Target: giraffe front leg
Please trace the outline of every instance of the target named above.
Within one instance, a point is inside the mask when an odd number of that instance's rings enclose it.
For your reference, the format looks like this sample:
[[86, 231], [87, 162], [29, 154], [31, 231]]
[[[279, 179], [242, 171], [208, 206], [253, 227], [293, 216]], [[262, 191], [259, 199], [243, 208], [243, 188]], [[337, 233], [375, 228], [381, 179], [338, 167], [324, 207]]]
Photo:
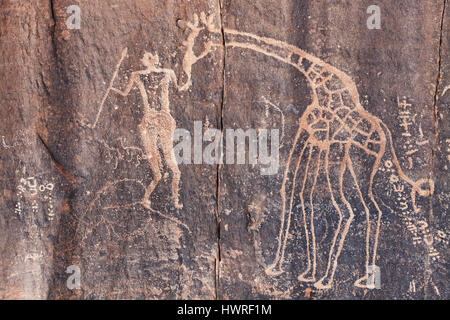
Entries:
[[[308, 142], [305, 143], [296, 162], [296, 167], [291, 185], [291, 192], [286, 192], [286, 185], [289, 181], [290, 169], [293, 156], [297, 146], [302, 129], [299, 127], [293, 142], [293, 144], [287, 161], [280, 193], [282, 201], [281, 216], [281, 223], [278, 238], [277, 249], [273, 263], [264, 270], [267, 275], [278, 275], [283, 272], [282, 267], [290, 224], [293, 200], [293, 196], [295, 193], [295, 183], [299, 165], [305, 150], [308, 146]], [[288, 204], [290, 209], [286, 215], [286, 211]], [[287, 202], [289, 199], [289, 204]]]
[[334, 236], [330, 245], [329, 257], [328, 258], [327, 266], [324, 277], [326, 278], [330, 272], [333, 262], [334, 252], [337, 241], [340, 234], [342, 224], [343, 216], [341, 209], [338, 204], [335, 197], [331, 180], [330, 175], [330, 167], [329, 158], [330, 150], [326, 151], [324, 167], [325, 167], [325, 173], [327, 184], [327, 189], [328, 189], [333, 206], [338, 214], [338, 223], [335, 232]]
[[[312, 177], [309, 177], [309, 167], [312, 157], [314, 151], [314, 147], [311, 147], [309, 152], [308, 161], [306, 165], [304, 178], [303, 180], [302, 189], [300, 193], [300, 198], [303, 216], [303, 224], [305, 232], [307, 255], [307, 266], [305, 271], [298, 276], [298, 280], [304, 282], [314, 282], [316, 279], [316, 243], [314, 221], [314, 205], [313, 198], [318, 175], [321, 167], [321, 150], [317, 152], [316, 166]], [[309, 180], [311, 180], [311, 189], [309, 193], [309, 209], [305, 205], [305, 190]]]

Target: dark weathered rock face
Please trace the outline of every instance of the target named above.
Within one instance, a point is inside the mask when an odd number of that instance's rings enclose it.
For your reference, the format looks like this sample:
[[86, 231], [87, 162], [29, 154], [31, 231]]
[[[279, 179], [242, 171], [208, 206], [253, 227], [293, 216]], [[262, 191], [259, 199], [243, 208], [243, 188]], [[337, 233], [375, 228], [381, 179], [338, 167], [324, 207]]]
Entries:
[[[448, 175], [450, 136], [447, 118], [450, 100], [449, 13], [447, 1], [381, 1], [381, 30], [367, 27], [369, 1], [224, 1], [86, 1], [54, 0], [32, 2], [0, 0], [0, 99], [1, 105], [0, 152], [0, 298], [103, 299], [261, 298], [448, 299]], [[241, 145], [227, 135], [231, 132], [250, 135]], [[75, 28], [77, 8], [81, 10], [80, 28]]]

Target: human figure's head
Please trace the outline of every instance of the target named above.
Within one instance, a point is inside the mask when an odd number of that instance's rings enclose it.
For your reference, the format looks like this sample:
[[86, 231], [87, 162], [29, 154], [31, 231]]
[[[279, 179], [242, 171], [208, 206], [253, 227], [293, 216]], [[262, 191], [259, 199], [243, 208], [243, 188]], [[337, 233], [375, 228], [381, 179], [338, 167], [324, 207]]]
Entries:
[[154, 67], [158, 65], [159, 63], [159, 58], [157, 54], [153, 54], [149, 52], [145, 52], [143, 57], [141, 60], [142, 64], [147, 67]]

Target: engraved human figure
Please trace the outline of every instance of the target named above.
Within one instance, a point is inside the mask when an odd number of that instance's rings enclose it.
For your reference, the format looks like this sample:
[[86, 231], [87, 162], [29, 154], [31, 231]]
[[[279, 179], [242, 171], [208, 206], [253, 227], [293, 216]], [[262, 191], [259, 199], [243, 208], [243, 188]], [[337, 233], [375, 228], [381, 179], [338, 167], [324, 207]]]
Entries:
[[[170, 102], [169, 93], [171, 83], [177, 87], [177, 79], [173, 70], [159, 67], [159, 58], [157, 54], [153, 54], [146, 52], [141, 60], [142, 64], [147, 68], [138, 71], [132, 72], [128, 83], [123, 91], [112, 87], [111, 90], [123, 96], [127, 96], [135, 85], [139, 90], [144, 108], [144, 114], [141, 122], [139, 125], [139, 130], [146, 157], [154, 176], [152, 182], [147, 186], [142, 203], [145, 207], [150, 208], [150, 196], [162, 178], [163, 165], [161, 155], [172, 173], [172, 181], [171, 190], [174, 207], [180, 209], [183, 207], [179, 202], [179, 189], [180, 173], [173, 150], [173, 134], [176, 128], [176, 123], [170, 112]], [[160, 110], [150, 106], [148, 94], [141, 76], [149, 75], [154, 73], [163, 75], [159, 87], [161, 91], [159, 98]]]
[[[307, 80], [312, 97], [312, 102], [298, 120], [298, 128], [287, 161], [280, 192], [282, 200], [281, 215], [281, 223], [274, 263], [265, 270], [268, 275], [281, 275], [292, 214], [295, 194], [299, 195], [300, 199], [307, 252], [306, 268], [297, 278], [303, 282], [312, 282], [316, 288], [323, 289], [331, 288], [344, 242], [355, 214], [344, 189], [344, 174], [349, 174], [363, 208], [363, 213], [366, 218], [366, 230], [365, 245], [366, 251], [364, 275], [355, 282], [355, 286], [372, 289], [376, 286], [371, 275], [371, 270], [376, 264], [377, 250], [381, 224], [382, 212], [373, 193], [373, 182], [389, 142], [391, 154], [400, 178], [412, 186], [411, 196], [414, 209], [416, 195], [429, 196], [433, 193], [433, 183], [431, 179], [412, 180], [403, 172], [394, 150], [391, 133], [384, 123], [362, 107], [356, 86], [350, 76], [312, 55], [296, 47], [280, 41], [226, 28], [222, 29], [213, 27], [212, 19], [202, 13], [201, 18], [203, 26], [199, 27], [195, 16], [194, 24], [185, 24], [192, 30], [188, 42], [193, 44], [202, 28], [215, 36], [224, 34], [226, 41], [216, 42], [209, 38], [205, 44], [205, 51], [217, 47], [238, 48], [251, 50], [273, 58], [292, 66], [304, 75]], [[313, 198], [320, 170], [325, 177], [326, 185], [332, 204], [338, 216], [338, 220], [329, 249], [325, 273], [319, 279], [316, 274], [317, 266]], [[373, 158], [367, 186], [363, 186], [357, 177], [364, 175], [353, 165], [355, 157], [363, 152]], [[193, 63], [197, 62], [190, 53], [185, 57], [184, 66], [189, 78]], [[307, 138], [299, 154], [295, 153], [302, 134], [306, 134]], [[306, 161], [305, 168], [302, 173], [299, 166]], [[299, 184], [297, 180], [301, 172], [303, 176]], [[304, 205], [307, 200], [310, 205]], [[202, 52], [201, 57], [207, 56]], [[426, 183], [429, 187], [423, 188]]]

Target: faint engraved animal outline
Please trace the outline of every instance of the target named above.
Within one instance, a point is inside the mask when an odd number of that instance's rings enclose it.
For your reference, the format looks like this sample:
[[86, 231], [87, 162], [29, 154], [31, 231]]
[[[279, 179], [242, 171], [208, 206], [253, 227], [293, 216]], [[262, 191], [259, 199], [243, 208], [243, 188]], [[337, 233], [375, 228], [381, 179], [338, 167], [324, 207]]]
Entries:
[[[345, 196], [343, 188], [343, 176], [349, 170], [366, 214], [366, 245], [365, 274], [353, 284], [358, 287], [372, 289], [376, 284], [367, 282], [372, 278], [368, 266], [375, 266], [382, 212], [373, 194], [373, 181], [386, 150], [386, 145], [389, 140], [392, 157], [400, 178], [412, 187], [411, 194], [414, 209], [418, 210], [415, 199], [416, 194], [426, 197], [434, 193], [434, 182], [430, 179], [411, 180], [403, 171], [395, 153], [391, 131], [380, 119], [366, 111], [362, 106], [356, 85], [350, 76], [316, 57], [292, 45], [273, 39], [231, 29], [214, 27], [212, 15], [208, 17], [202, 12], [199, 18], [203, 26], [199, 26], [198, 16], [194, 15], [194, 23], [181, 21], [178, 26], [190, 28], [191, 32], [185, 44], [190, 50], [183, 62], [183, 68], [190, 82], [192, 69], [192, 65], [205, 56], [215, 47], [226, 47], [248, 49], [276, 59], [294, 67], [306, 77], [312, 97], [312, 102], [299, 119], [299, 126], [287, 161], [280, 193], [282, 198], [281, 223], [275, 260], [266, 270], [267, 275], [278, 275], [283, 272], [282, 268], [291, 220], [294, 193], [296, 188], [295, 182], [301, 161], [306, 150], [310, 148], [300, 195], [307, 250], [307, 269], [297, 278], [304, 282], [313, 282], [317, 289], [331, 289], [339, 258], [345, 239], [354, 216], [353, 209]], [[339, 220], [330, 249], [325, 275], [318, 280], [316, 278], [316, 244], [315, 240], [313, 196], [319, 170], [324, 169], [331, 200], [338, 215]], [[375, 158], [371, 173], [367, 195], [376, 210], [376, 227], [371, 249], [370, 211], [356, 177], [349, 151], [353, 145]], [[214, 43], [212, 39], [208, 39], [205, 44], [205, 50], [198, 56], [191, 52], [197, 37], [202, 30], [224, 37], [229, 37], [233, 40]], [[305, 130], [309, 135], [297, 159], [291, 193], [285, 191], [290, 167], [299, 138]], [[314, 172], [309, 200], [311, 211], [307, 212], [304, 198], [311, 155], [314, 148], [318, 149], [318, 164]], [[337, 193], [347, 212], [343, 212], [336, 201], [329, 171], [330, 164], [339, 165], [339, 183]], [[342, 159], [334, 164], [329, 158], [331, 149], [333, 145], [344, 152]], [[286, 195], [290, 196], [288, 213], [286, 218]], [[361, 135], [364, 143], [355, 140], [357, 134]], [[421, 188], [424, 183], [429, 183], [429, 189]], [[331, 127], [335, 120], [336, 127]]]
[[[176, 123], [170, 112], [170, 101], [169, 94], [170, 84], [172, 83], [178, 88], [177, 78], [173, 70], [159, 67], [159, 55], [145, 52], [141, 61], [145, 69], [132, 72], [124, 91], [112, 87], [123, 59], [127, 56], [127, 48], [125, 48], [122, 53], [121, 59], [117, 65], [109, 86], [101, 102], [93, 127], [97, 124], [105, 102], [107, 97], [111, 91], [115, 92], [126, 98], [136, 84], [142, 99], [144, 110], [144, 114], [139, 126], [139, 130], [146, 157], [149, 163], [154, 176], [151, 182], [147, 187], [141, 204], [151, 210], [150, 197], [162, 177], [163, 166], [160, 151], [161, 150], [165, 161], [172, 173], [172, 187], [171, 185], [172, 198], [175, 208], [180, 209], [184, 206], [179, 203], [179, 185], [181, 174], [177, 164], [173, 150], [173, 134], [176, 128]], [[150, 106], [146, 88], [140, 77], [142, 75], [148, 75], [152, 73], [162, 73], [164, 76], [160, 84], [162, 88], [160, 98], [160, 110], [158, 111]]]
[[[113, 181], [109, 181], [95, 194], [94, 198], [90, 201], [85, 210], [82, 217], [86, 216], [88, 212], [92, 209], [95, 203], [99, 201], [101, 196], [111, 189], [115, 187], [120, 183], [129, 182], [133, 182], [139, 184], [144, 189], [146, 188], [143, 183], [139, 180], [135, 179], [124, 178]], [[184, 228], [190, 233], [191, 231], [187, 225], [175, 218], [167, 215], [159, 211], [152, 208], [147, 208], [152, 212], [166, 219], [171, 221]], [[114, 209], [123, 209], [132, 208], [137, 205], [142, 205], [142, 201], [137, 202], [133, 202], [128, 204], [124, 204], [117, 206], [108, 206], [102, 207], [103, 210]], [[84, 238], [87, 235], [83, 235]]]

